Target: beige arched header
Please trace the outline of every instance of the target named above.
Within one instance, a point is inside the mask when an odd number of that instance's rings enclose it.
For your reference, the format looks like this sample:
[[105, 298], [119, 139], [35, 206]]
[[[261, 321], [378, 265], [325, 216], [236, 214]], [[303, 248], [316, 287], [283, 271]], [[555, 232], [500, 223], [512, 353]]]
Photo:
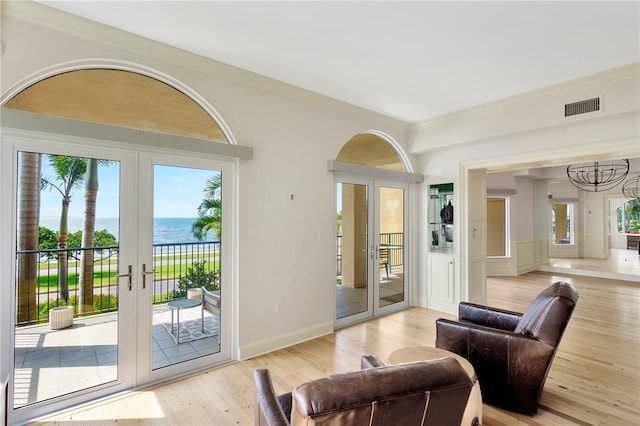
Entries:
[[404, 172], [407, 171], [396, 149], [384, 139], [380, 136], [373, 133], [361, 133], [351, 138], [341, 149], [337, 156], [336, 160], [344, 162], [358, 164], [385, 169]]
[[20, 92], [7, 102], [3, 107], [23, 111], [70, 119], [160, 133], [221, 142], [229, 142], [218, 124], [199, 104], [179, 90], [159, 80], [132, 71], [100, 68], [69, 71], [40, 80]]

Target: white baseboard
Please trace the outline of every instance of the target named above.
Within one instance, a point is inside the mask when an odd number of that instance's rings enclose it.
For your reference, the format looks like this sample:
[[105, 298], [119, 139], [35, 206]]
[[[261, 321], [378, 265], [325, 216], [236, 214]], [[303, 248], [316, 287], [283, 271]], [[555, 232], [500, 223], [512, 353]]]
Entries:
[[458, 303], [442, 302], [431, 300], [427, 305], [428, 309], [446, 313], [457, 316], [458, 312]]
[[309, 340], [329, 334], [334, 331], [334, 322], [323, 323], [265, 339], [245, 345], [241, 345], [239, 349], [239, 359], [244, 360], [287, 347]]
[[545, 272], [563, 273], [566, 274], [584, 276], [609, 279], [629, 281], [640, 283], [640, 276], [629, 274], [625, 274], [591, 270], [572, 268], [556, 267], [548, 265], [538, 265], [537, 270]]

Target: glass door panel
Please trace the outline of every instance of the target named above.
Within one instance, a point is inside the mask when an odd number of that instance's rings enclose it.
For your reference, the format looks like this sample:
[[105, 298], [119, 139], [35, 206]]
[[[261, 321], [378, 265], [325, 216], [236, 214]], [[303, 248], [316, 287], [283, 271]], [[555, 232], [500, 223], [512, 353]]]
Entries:
[[370, 226], [369, 189], [371, 185], [341, 182], [337, 182], [337, 261], [336, 294], [336, 319], [340, 321], [350, 317], [351, 320], [364, 316], [371, 315], [372, 310], [370, 286], [369, 245]]
[[371, 180], [341, 177], [337, 185], [337, 223], [336, 326], [339, 327], [408, 306], [405, 275], [405, 199], [406, 187], [392, 184], [381, 185]]
[[24, 151], [17, 153], [16, 252], [14, 337], [13, 404], [14, 409], [119, 380], [119, 357], [120, 290], [117, 276], [122, 268], [119, 264], [120, 206], [120, 161], [65, 155]]
[[152, 219], [153, 251], [153, 266], [141, 272], [151, 286], [152, 318], [152, 371], [220, 352], [221, 303], [221, 239], [222, 207], [222, 171], [198, 168], [153, 164], [153, 215]]
[[404, 188], [380, 186], [378, 191], [379, 209], [378, 218], [379, 222], [378, 257], [378, 304], [380, 308], [401, 302], [405, 302], [404, 257]]
[[[223, 203], [222, 195], [233, 198], [234, 165], [227, 162], [118, 150], [96, 143], [71, 145], [46, 140], [2, 140], [3, 205], [15, 213], [2, 215], [3, 229], [15, 229], [1, 271], [7, 275], [2, 284], [8, 308], [1, 324], [10, 341], [9, 423], [21, 424], [36, 416], [130, 388], [227, 361], [231, 358], [231, 290], [234, 268], [229, 246], [223, 247], [220, 236], [234, 232], [229, 218], [233, 217], [233, 203]], [[210, 294], [205, 304], [198, 289], [205, 287]], [[5, 190], [8, 182], [15, 182], [15, 191]], [[174, 328], [170, 326], [173, 311]]]

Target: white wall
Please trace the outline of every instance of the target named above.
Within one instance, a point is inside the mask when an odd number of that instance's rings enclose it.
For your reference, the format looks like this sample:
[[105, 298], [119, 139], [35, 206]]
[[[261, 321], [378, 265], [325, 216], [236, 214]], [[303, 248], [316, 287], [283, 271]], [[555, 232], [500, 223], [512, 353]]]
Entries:
[[[640, 68], [638, 63], [603, 73], [462, 111], [435, 118], [412, 126], [410, 132], [410, 151], [420, 156], [418, 172], [430, 176], [458, 176], [456, 192], [463, 193], [470, 185], [469, 176], [471, 171], [503, 172], [531, 168], [550, 167], [584, 160], [632, 158], [640, 158]], [[546, 184], [535, 183], [525, 190], [531, 194], [534, 212], [530, 215], [533, 224], [531, 229], [517, 218], [516, 230], [520, 242], [527, 240], [529, 233], [534, 241], [519, 244], [515, 251], [518, 270], [523, 271], [546, 262], [548, 255], [548, 205]], [[568, 118], [564, 118], [564, 104], [600, 95], [605, 102], [601, 111]], [[462, 247], [460, 254], [460, 275], [464, 277], [471, 275], [468, 252]], [[421, 234], [421, 247], [428, 245], [428, 235]], [[579, 198], [574, 189], [567, 189], [566, 195]], [[526, 212], [528, 207], [517, 208], [517, 214]], [[474, 212], [463, 211], [459, 214], [465, 217]], [[511, 271], [514, 265], [507, 265], [506, 269]], [[463, 241], [467, 239], [467, 235], [460, 235]], [[458, 204], [466, 205], [463, 199]], [[461, 282], [463, 287], [469, 283]], [[426, 274], [420, 278], [426, 280]]]
[[[412, 126], [225, 65], [65, 15], [30, 2], [4, 2], [2, 22], [2, 55], [0, 93], [5, 96], [31, 75], [74, 61], [93, 63], [95, 57], [126, 62], [174, 77], [196, 91], [219, 112], [239, 143], [254, 147], [254, 159], [240, 163], [239, 202], [239, 342], [242, 356], [249, 356], [332, 330], [334, 306], [333, 291], [335, 259], [334, 246], [334, 188], [332, 175], [326, 171], [326, 159], [333, 159], [342, 145], [354, 135], [370, 129], [387, 133], [411, 153], [419, 157], [415, 171], [427, 175], [430, 181], [453, 181], [458, 193], [469, 184], [464, 169], [489, 170], [493, 167], [547, 164], [596, 155], [640, 157], [638, 107], [640, 100], [637, 64], [431, 120]], [[569, 118], [561, 117], [564, 103], [603, 95], [603, 111]], [[418, 187], [418, 224], [424, 216], [426, 184]], [[425, 229], [419, 229], [420, 260], [428, 243]], [[425, 266], [419, 265], [418, 286], [426, 283]], [[466, 269], [466, 253], [462, 251], [459, 265]], [[282, 312], [274, 313], [275, 301], [282, 301]], [[455, 241], [466, 238], [460, 229]], [[459, 211], [455, 217], [465, 217], [469, 212]], [[424, 301], [424, 292], [417, 291], [418, 299]], [[296, 193], [295, 201], [289, 200], [288, 193]], [[318, 240], [318, 230], [324, 237]]]
[[515, 235], [512, 239], [512, 243], [516, 246], [515, 254], [517, 255], [517, 274], [528, 272], [534, 269], [535, 263], [535, 244], [533, 224], [534, 224], [534, 212], [533, 181], [528, 178], [516, 177], [516, 187], [517, 193], [513, 200], [516, 207], [512, 210], [516, 213], [512, 216], [514, 220]]
[[[411, 146], [412, 152], [425, 152], [438, 149], [448, 150], [457, 144], [481, 144], [486, 148], [490, 146], [495, 149], [484, 150], [481, 156], [504, 156], [512, 152], [519, 153], [588, 143], [618, 138], [637, 137], [637, 113], [640, 102], [640, 88], [638, 82], [638, 63], [515, 96], [428, 120], [413, 126]], [[564, 118], [564, 104], [600, 96], [603, 103], [600, 111]], [[610, 120], [620, 117], [620, 125], [627, 123], [621, 129], [609, 125], [599, 126], [598, 120]], [[520, 143], [525, 140], [536, 141], [527, 147]], [[561, 131], [560, 127], [565, 127], [567, 131]]]
[[[2, 41], [4, 48], [2, 59], [1, 93], [5, 97], [29, 76], [66, 63], [81, 62], [120, 61], [167, 75], [189, 86], [216, 109], [228, 126], [239, 144], [253, 147], [253, 160], [240, 162], [239, 177], [238, 307], [240, 356], [244, 358], [332, 331], [335, 305], [335, 245], [334, 178], [327, 170], [326, 160], [334, 159], [341, 146], [353, 136], [366, 130], [377, 130], [388, 134], [406, 148], [408, 126], [403, 123], [184, 52], [100, 26], [31, 3], [28, 16], [40, 20], [41, 27], [22, 20], [25, 15], [21, 5], [7, 6], [12, 16], [2, 15]], [[274, 313], [275, 301], [282, 303], [282, 312]], [[289, 193], [295, 193], [295, 201], [290, 200]]]
[[548, 194], [548, 182], [544, 181], [534, 181], [533, 186], [533, 225], [534, 247], [534, 262], [536, 266], [547, 264], [549, 255], [549, 236], [550, 222]]

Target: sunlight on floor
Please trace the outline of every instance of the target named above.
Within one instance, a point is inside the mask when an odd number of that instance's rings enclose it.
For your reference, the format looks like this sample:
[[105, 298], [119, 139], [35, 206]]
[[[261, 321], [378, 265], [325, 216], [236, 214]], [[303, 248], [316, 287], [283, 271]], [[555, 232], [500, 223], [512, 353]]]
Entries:
[[[95, 424], [92, 422], [99, 422], [113, 420], [120, 422], [133, 422], [145, 424], [144, 420], [163, 419], [167, 417], [161, 402], [153, 390], [147, 391], [132, 391], [123, 396], [126, 400], [126, 410], [109, 410], [109, 406], [96, 404], [94, 408], [90, 406], [82, 408], [77, 411], [73, 410], [64, 418], [56, 420], [56, 424], [66, 424], [64, 423], [77, 424], [80, 422], [89, 422], [86, 424]], [[110, 402], [117, 401], [118, 397], [110, 398]]]

